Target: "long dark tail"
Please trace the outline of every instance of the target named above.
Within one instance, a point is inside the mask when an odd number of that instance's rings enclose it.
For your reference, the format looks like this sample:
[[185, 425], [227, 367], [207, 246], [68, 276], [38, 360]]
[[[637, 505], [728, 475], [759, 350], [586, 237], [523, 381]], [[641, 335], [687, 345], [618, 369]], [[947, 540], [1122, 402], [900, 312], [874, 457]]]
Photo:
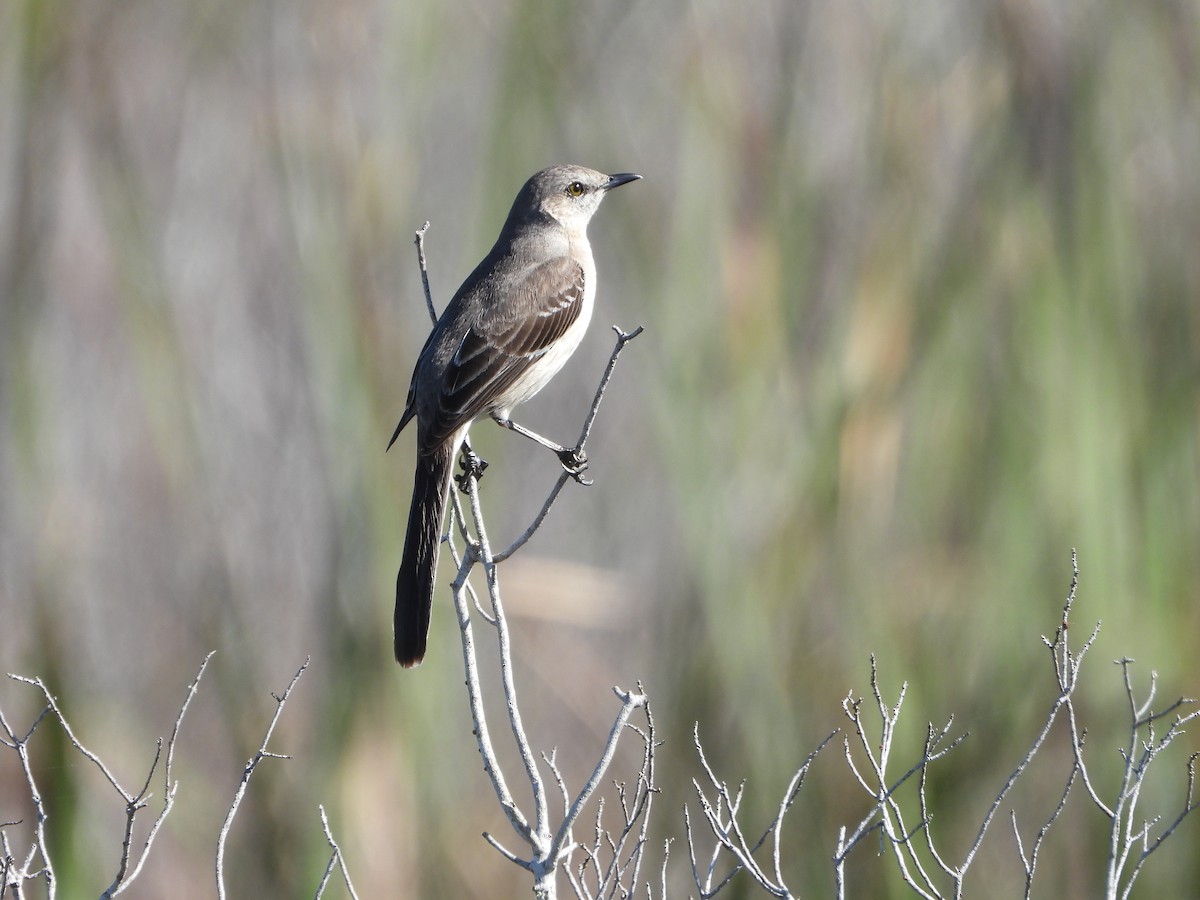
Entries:
[[446, 502], [456, 447], [454, 441], [448, 441], [427, 455], [418, 454], [412, 502], [403, 556], [397, 579], [394, 619], [395, 657], [402, 666], [411, 667], [421, 662], [426, 650], [444, 507]]

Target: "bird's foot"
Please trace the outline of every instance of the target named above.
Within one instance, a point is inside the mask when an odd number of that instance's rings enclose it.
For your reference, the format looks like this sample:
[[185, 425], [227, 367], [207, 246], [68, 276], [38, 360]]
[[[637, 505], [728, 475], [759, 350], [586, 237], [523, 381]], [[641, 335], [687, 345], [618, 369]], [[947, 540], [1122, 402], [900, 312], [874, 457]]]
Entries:
[[469, 490], [469, 481], [479, 482], [489, 464], [469, 447], [463, 447], [459, 463], [462, 472], [453, 478], [464, 493]]
[[565, 471], [578, 483], [587, 486], [592, 484], [593, 480], [582, 475], [588, 468], [588, 457], [581, 447], [575, 448], [565, 448], [556, 452], [558, 458]]

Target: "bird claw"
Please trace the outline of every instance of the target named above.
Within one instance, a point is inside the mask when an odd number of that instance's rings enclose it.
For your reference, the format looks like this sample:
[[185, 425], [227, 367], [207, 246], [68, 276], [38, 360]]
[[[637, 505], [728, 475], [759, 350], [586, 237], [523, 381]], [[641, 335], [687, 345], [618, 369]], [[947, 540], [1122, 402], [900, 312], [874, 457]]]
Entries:
[[585, 486], [593, 484], [593, 480], [583, 476], [583, 472], [588, 468], [587, 454], [579, 447], [563, 449], [556, 454], [565, 471], [577, 482]]
[[455, 481], [464, 493], [469, 490], [469, 482], [473, 480], [476, 482], [480, 481], [489, 463], [468, 447], [464, 447], [459, 462], [462, 473], [454, 476]]

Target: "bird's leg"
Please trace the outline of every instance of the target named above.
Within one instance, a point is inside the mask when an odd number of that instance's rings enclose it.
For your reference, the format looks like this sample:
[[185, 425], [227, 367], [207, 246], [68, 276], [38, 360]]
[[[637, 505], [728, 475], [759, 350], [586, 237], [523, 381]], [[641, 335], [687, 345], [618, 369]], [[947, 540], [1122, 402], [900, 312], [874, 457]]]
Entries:
[[567, 448], [548, 439], [503, 416], [493, 414], [493, 418], [498, 425], [528, 438], [555, 453], [564, 469], [579, 483], [585, 485], [592, 485], [592, 480], [583, 477], [583, 473], [588, 467], [588, 462], [586, 454], [581, 447]]
[[477, 482], [482, 478], [484, 471], [488, 466], [488, 462], [475, 453], [468, 442], [464, 441], [462, 447], [459, 465], [463, 472], [453, 477], [463, 493], [468, 492], [469, 482], [472, 478]]

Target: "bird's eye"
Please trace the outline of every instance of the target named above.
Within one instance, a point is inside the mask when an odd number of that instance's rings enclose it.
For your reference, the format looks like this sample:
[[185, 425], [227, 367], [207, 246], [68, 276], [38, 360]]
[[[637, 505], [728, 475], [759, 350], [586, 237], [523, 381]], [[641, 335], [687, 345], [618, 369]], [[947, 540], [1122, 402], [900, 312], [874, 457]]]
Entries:
[[573, 197], [580, 197], [584, 192], [584, 185], [578, 181], [574, 181], [568, 185], [566, 189], [567, 193]]

